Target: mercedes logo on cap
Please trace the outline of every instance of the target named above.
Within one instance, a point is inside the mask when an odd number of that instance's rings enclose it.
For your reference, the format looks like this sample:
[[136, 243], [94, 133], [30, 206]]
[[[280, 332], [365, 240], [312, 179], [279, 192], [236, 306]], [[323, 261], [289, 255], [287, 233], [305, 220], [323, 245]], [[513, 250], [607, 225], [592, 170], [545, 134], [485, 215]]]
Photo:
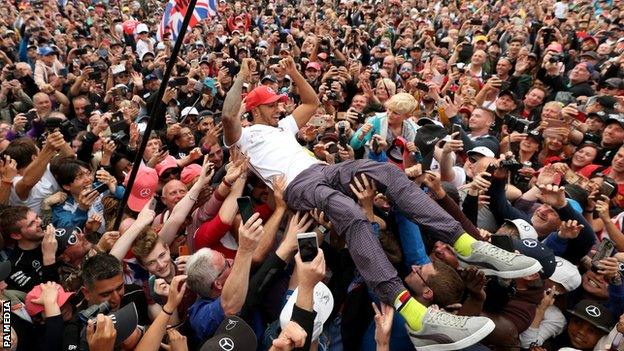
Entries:
[[148, 197], [151, 195], [151, 190], [148, 188], [142, 188], [139, 193], [141, 197], [147, 198]]
[[58, 228], [56, 229], [55, 230], [55, 236], [57, 237], [61, 237], [65, 235], [66, 231], [66, 229], [62, 228]]
[[226, 326], [226, 330], [229, 331], [236, 327], [237, 323], [237, 321], [232, 319], [228, 319], [228, 324]]
[[226, 351], [230, 351], [234, 349], [234, 343], [232, 339], [228, 337], [224, 337], [220, 339], [218, 343], [221, 348]]
[[524, 239], [523, 242], [524, 245], [529, 248], [533, 248], [537, 246], [537, 242], [533, 240]]
[[600, 309], [597, 306], [593, 305], [588, 305], [585, 310], [588, 315], [595, 318], [600, 317], [601, 313]]

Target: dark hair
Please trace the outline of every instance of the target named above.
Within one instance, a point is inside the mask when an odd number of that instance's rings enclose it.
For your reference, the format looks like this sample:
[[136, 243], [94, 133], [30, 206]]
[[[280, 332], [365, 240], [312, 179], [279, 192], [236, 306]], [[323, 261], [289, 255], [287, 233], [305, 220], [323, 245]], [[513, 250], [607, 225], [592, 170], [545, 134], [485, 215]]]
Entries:
[[28, 211], [32, 211], [28, 207], [24, 206], [10, 206], [2, 211], [0, 214], [0, 230], [5, 243], [13, 243], [16, 241], [11, 238], [11, 234], [17, 233], [21, 232], [21, 227], [17, 223], [27, 218]]
[[17, 165], [17, 169], [21, 169], [27, 167], [32, 161], [32, 157], [38, 154], [38, 150], [36, 144], [31, 138], [27, 137], [21, 137], [23, 138], [18, 138], [11, 141], [5, 150], [5, 154], [9, 156], [16, 161]]
[[78, 160], [72, 157], [61, 157], [53, 161], [50, 166], [50, 170], [53, 175], [60, 186], [68, 185], [74, 182], [81, 168], [82, 167], [90, 171], [90, 166], [86, 163], [84, 161]]
[[432, 262], [437, 273], [429, 277], [426, 282], [429, 287], [434, 293], [434, 302], [440, 306], [447, 306], [452, 304], [461, 302], [465, 288], [465, 284], [457, 272], [448, 265], [441, 261], [437, 260], [433, 260]]
[[123, 273], [121, 262], [114, 256], [107, 253], [99, 253], [84, 261], [82, 268], [82, 272], [81, 276], [84, 286], [88, 289], [92, 289], [95, 283], [95, 282], [112, 278]]

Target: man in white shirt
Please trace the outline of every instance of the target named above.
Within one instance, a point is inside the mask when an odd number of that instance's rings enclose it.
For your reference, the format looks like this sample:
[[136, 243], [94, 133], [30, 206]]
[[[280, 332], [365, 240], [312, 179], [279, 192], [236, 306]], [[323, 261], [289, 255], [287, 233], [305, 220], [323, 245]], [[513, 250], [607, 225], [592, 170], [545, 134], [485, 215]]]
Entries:
[[236, 147], [249, 158], [250, 168], [271, 187], [275, 175], [285, 174], [287, 186], [284, 196], [288, 206], [295, 210], [304, 211], [319, 209], [331, 220], [337, 233], [345, 237], [349, 251], [360, 273], [369, 286], [383, 302], [394, 306], [406, 320], [414, 346], [420, 350], [453, 350], [467, 347], [487, 336], [494, 328], [493, 322], [485, 317], [458, 317], [434, 308], [426, 308], [410, 295], [387, 258], [372, 230], [372, 226], [356, 202], [349, 186], [356, 175], [363, 174], [376, 183], [378, 188], [408, 218], [429, 230], [433, 237], [453, 245], [458, 252], [458, 260], [466, 264], [478, 265], [488, 273], [506, 277], [525, 276], [539, 271], [541, 265], [536, 261], [521, 255], [505, 252], [485, 242], [478, 242], [466, 234], [460, 225], [432, 200], [395, 165], [367, 160], [352, 160], [333, 165], [327, 165], [314, 158], [299, 145], [295, 136], [299, 129], [307, 124], [319, 105], [319, 100], [314, 90], [296, 68], [294, 61], [290, 57], [280, 61], [280, 66], [292, 79], [302, 102], [290, 115], [280, 120], [282, 109], [278, 103], [287, 101], [287, 96], [277, 94], [265, 85], [254, 89], [245, 98], [245, 111], [252, 117], [253, 125], [242, 129], [239, 117], [242, 87], [245, 79], [250, 79], [255, 67], [255, 59], [244, 59], [239, 74], [225, 100], [222, 119], [226, 147]]

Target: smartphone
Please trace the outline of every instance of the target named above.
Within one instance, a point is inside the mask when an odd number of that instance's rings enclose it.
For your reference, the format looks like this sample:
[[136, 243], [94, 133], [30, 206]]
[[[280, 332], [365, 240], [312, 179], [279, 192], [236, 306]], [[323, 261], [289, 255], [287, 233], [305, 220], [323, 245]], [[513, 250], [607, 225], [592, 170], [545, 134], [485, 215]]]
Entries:
[[611, 198], [615, 190], [615, 187], [611, 183], [604, 181], [603, 182], [600, 188], [600, 194], [609, 197], [607, 198]]
[[492, 235], [491, 238], [491, 243], [496, 246], [500, 248], [509, 252], [514, 252], [513, 240], [512, 239], [509, 235]]
[[158, 202], [159, 201], [155, 198], [152, 198], [149, 204], [149, 208], [152, 210], [155, 210], [157, 206]]
[[470, 22], [471, 25], [481, 25], [483, 24], [482, 20], [478, 19], [471, 19]]
[[461, 138], [461, 131], [462, 127], [458, 124], [453, 124], [452, 127], [452, 134], [457, 133], [458, 133], [455, 137], [455, 138], [453, 139], [458, 140]]
[[246, 223], [253, 214], [254, 213], [253, 209], [253, 205], [250, 197], [248, 196], [243, 196], [245, 197], [241, 197], [237, 198], [238, 207], [243, 221], [243, 224]]
[[423, 91], [426, 93], [430, 90], [429, 89], [428, 85], [422, 82], [418, 82], [416, 88]]
[[168, 146], [165, 144], [163, 144], [159, 149], [158, 153], [159, 152], [160, 153], [164, 153], [162, 152], [168, 151]]
[[199, 61], [198, 59], [195, 59], [191, 60], [190, 64], [192, 68], [197, 68], [199, 65]]
[[595, 253], [592, 258], [592, 271], [597, 272], [598, 270], [597, 264], [601, 260], [610, 257], [613, 253], [615, 249], [615, 245], [611, 240], [607, 238], [603, 238], [598, 247]]
[[37, 112], [36, 110], [31, 110], [26, 113], [25, 116], [27, 118], [28, 122], [32, 122], [33, 121], [38, 117]]
[[341, 59], [332, 58], [330, 61], [331, 65], [338, 68], [338, 67], [342, 67], [346, 65], [345, 61]]
[[169, 86], [172, 87], [184, 86], [184, 85], [188, 84], [188, 77], [175, 77], [169, 81]]
[[178, 250], [179, 256], [186, 256], [191, 254], [188, 245], [181, 245]]
[[325, 127], [326, 123], [324, 116], [314, 116], [309, 120], [309, 124], [316, 127]]
[[307, 233], [301, 233], [297, 234], [297, 240], [298, 248], [302, 262], [309, 262], [313, 260], [317, 256], [318, 252], [318, 245], [317, 234], [313, 232], [309, 232]]
[[281, 59], [279, 56], [271, 56], [268, 61], [268, 66], [271, 66], [279, 63]]
[[440, 42], [438, 45], [438, 47], [443, 48], [447, 48], [449, 47], [449, 43], [447, 42]]
[[109, 188], [107, 184], [102, 183], [93, 190], [95, 190], [99, 193], [101, 194], [108, 190], [109, 190]]
[[59, 69], [59, 74], [61, 77], [65, 77], [66, 78], [68, 74], [68, 69], [66, 67]]

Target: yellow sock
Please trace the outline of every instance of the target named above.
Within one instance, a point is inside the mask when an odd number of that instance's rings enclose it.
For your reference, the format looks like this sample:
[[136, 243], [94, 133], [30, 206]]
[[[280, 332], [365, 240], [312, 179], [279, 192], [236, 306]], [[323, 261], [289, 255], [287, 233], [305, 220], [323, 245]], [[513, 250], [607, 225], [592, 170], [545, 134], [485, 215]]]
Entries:
[[422, 329], [422, 323], [427, 310], [427, 308], [412, 297], [410, 296], [409, 291], [405, 290], [398, 295], [395, 301], [395, 308], [403, 317], [406, 321], [410, 328], [415, 331], [418, 331]]
[[471, 255], [472, 251], [472, 244], [477, 241], [476, 240], [468, 234], [464, 233], [459, 237], [453, 245], [454, 249], [461, 255], [463, 256], [467, 256]]

